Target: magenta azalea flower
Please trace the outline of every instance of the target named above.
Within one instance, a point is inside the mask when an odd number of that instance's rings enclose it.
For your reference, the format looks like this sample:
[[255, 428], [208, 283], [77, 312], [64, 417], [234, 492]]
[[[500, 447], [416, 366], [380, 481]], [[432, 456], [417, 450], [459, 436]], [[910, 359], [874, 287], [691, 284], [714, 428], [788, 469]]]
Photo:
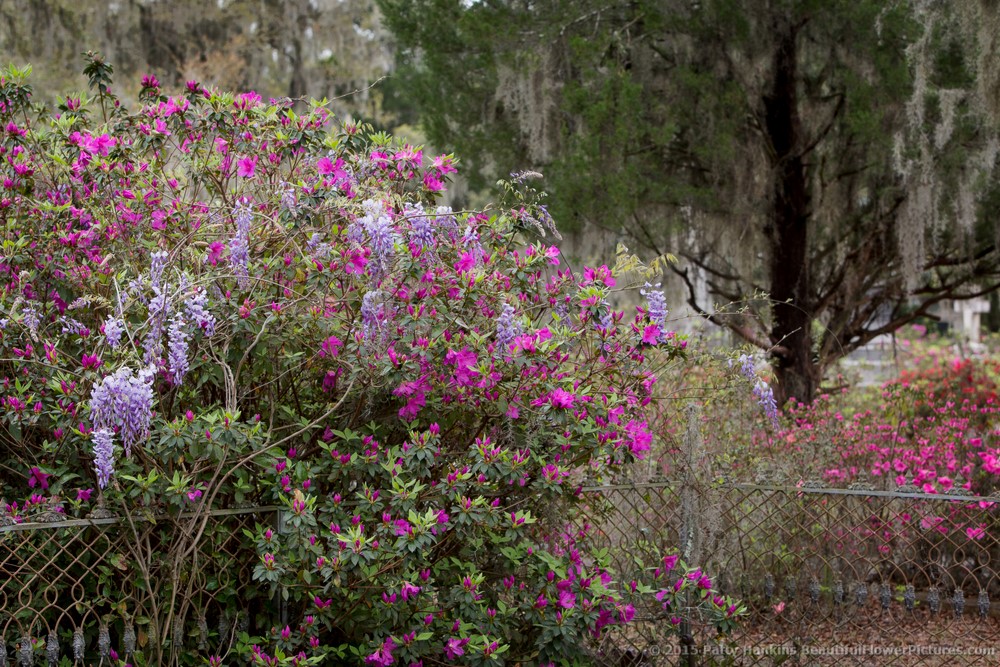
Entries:
[[391, 637], [387, 637], [380, 648], [370, 655], [365, 658], [365, 662], [369, 664], [376, 665], [380, 667], [387, 667], [395, 662], [392, 652], [397, 646]]
[[460, 257], [458, 262], [455, 265], [455, 270], [460, 273], [464, 273], [470, 271], [474, 268], [476, 263], [474, 255], [471, 253], [463, 253]]
[[52, 475], [42, 471], [36, 467], [31, 467], [28, 483], [29, 488], [33, 488], [37, 485], [42, 490], [47, 490], [49, 487], [48, 478]]
[[258, 160], [257, 156], [253, 156], [237, 160], [238, 172], [239, 176], [247, 179], [254, 178], [256, 165]]
[[401, 596], [405, 602], [411, 597], [415, 597], [421, 591], [421, 587], [415, 585], [409, 582], [404, 582], [401, 588]]
[[445, 654], [448, 659], [452, 660], [460, 656], [464, 655], [464, 647], [468, 644], [469, 640], [468, 638], [459, 639], [457, 638], [452, 638], [447, 641], [445, 648]]

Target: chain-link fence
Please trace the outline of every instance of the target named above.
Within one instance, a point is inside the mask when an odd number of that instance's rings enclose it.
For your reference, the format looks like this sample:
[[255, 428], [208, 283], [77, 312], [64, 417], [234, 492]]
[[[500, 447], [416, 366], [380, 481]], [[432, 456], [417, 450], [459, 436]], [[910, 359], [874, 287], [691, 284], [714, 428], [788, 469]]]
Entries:
[[84, 520], [69, 520], [53, 512], [44, 522], [0, 526], [0, 666], [115, 664], [115, 657], [128, 661], [139, 652], [148, 664], [175, 664], [179, 655], [225, 656], [233, 646], [238, 631], [250, 629], [256, 610], [270, 607], [270, 600], [257, 598], [256, 588], [249, 586], [256, 557], [242, 530], [274, 521], [275, 508], [247, 508], [171, 517], [161, 516], [118, 516], [100, 509]]
[[720, 639], [693, 608], [686, 610], [679, 628], [673, 626], [666, 612], [654, 606], [640, 611], [640, 622], [607, 634], [598, 657], [603, 664], [698, 665], [1000, 665], [1000, 624], [996, 602], [1000, 593], [1000, 533], [997, 529], [998, 498], [800, 486], [721, 483], [710, 485], [656, 481], [646, 483], [586, 487], [587, 508], [581, 520], [590, 524], [598, 542], [610, 548], [622, 579], [639, 578], [639, 571], [656, 566], [656, 553], [679, 548], [686, 561], [703, 567], [723, 592], [745, 601], [749, 615], [734, 635]]
[[[639, 612], [635, 623], [605, 631], [596, 659], [602, 665], [991, 665], [1000, 663], [1000, 603], [998, 498], [764, 484], [704, 483], [657, 481], [585, 487], [581, 517], [597, 546], [607, 546], [620, 580], [642, 579], [641, 573], [658, 564], [660, 554], [677, 548], [686, 562], [702, 566], [722, 592], [745, 601], [750, 613], [734, 634], [720, 639], [695, 606], [668, 614], [655, 604]], [[275, 524], [275, 508], [250, 508], [171, 518], [95, 515], [87, 519], [0, 526], [0, 666], [108, 664], [140, 652], [148, 665], [173, 663], [178, 655], [226, 656], [241, 628], [253, 632], [253, 618], [273, 617], [278, 608], [251, 584], [254, 556], [242, 531], [259, 523]]]

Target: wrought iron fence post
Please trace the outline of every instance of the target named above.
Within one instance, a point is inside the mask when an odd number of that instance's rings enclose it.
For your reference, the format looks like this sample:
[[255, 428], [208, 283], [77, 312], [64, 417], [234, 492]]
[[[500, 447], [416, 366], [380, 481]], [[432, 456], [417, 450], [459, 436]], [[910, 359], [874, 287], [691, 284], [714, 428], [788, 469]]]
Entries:
[[690, 591], [685, 593], [685, 612], [682, 616], [680, 627], [681, 633], [680, 641], [682, 649], [682, 663], [687, 667], [696, 667], [695, 652], [695, 641], [691, 629], [691, 625], [688, 616], [690, 608]]
[[[285, 593], [285, 589], [283, 585], [279, 585], [275, 593], [276, 600], [275, 600], [279, 613], [280, 624], [284, 626], [288, 625], [288, 606]], [[277, 509], [275, 512], [275, 529], [279, 536], [285, 536], [288, 532], [288, 513], [283, 509]]]
[[[682, 558], [689, 565], [697, 554], [695, 535], [695, 528], [698, 524], [697, 509], [698, 493], [696, 468], [702, 443], [699, 425], [699, 408], [693, 404], [686, 409], [688, 423], [684, 443], [685, 470], [681, 491], [681, 526]], [[685, 608], [681, 618], [681, 629], [682, 663], [688, 667], [695, 667], [695, 643], [691, 628], [691, 598], [689, 590], [685, 595]]]

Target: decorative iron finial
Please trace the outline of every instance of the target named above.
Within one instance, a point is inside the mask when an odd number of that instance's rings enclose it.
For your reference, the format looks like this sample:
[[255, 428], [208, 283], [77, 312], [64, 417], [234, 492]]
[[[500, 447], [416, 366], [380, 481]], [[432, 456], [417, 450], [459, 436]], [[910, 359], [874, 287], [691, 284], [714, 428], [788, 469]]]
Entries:
[[197, 625], [199, 632], [199, 641], [198, 645], [200, 651], [204, 652], [208, 650], [208, 627], [206, 618], [204, 612], [202, 612], [197, 619]]
[[136, 645], [136, 633], [133, 624], [130, 622], [126, 624], [123, 635], [123, 645], [127, 656], [131, 656], [135, 653]]
[[30, 637], [26, 635], [21, 637], [18, 655], [19, 667], [32, 667], [34, 660], [34, 656], [33, 645]]
[[960, 588], [956, 588], [953, 594], [952, 601], [954, 612], [956, 618], [961, 617], [964, 612], [965, 602], [964, 592]]
[[868, 592], [867, 585], [863, 582], [857, 582], [855, 588], [855, 593], [856, 603], [859, 607], [864, 605], [867, 600]]
[[74, 660], [74, 662], [82, 662], [84, 658], [84, 653], [86, 644], [83, 632], [82, 627], [78, 627], [75, 631], [73, 636], [72, 645]]
[[98, 643], [99, 655], [103, 658], [107, 658], [110, 656], [111, 642], [108, 626], [106, 624], [102, 623], [99, 628], [98, 639]]
[[59, 644], [56, 631], [54, 629], [49, 631], [46, 643], [46, 657], [49, 667], [57, 667], [59, 660]]

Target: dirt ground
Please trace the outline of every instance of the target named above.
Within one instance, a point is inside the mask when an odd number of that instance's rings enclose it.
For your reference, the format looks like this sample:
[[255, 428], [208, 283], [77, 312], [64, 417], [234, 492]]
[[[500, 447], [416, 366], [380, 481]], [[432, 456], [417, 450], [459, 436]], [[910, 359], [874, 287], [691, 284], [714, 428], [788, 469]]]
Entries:
[[932, 616], [929, 612], [880, 613], [870, 609], [844, 608], [840, 614], [790, 616], [776, 619], [766, 624], [747, 625], [720, 642], [704, 636], [696, 638], [692, 649], [686, 650], [675, 633], [670, 634], [661, 621], [646, 621], [608, 633], [595, 662], [603, 667], [667, 667], [773, 667], [795, 665], [826, 667], [990, 667], [1000, 665], [1000, 618], [966, 615], [957, 619], [948, 609]]

